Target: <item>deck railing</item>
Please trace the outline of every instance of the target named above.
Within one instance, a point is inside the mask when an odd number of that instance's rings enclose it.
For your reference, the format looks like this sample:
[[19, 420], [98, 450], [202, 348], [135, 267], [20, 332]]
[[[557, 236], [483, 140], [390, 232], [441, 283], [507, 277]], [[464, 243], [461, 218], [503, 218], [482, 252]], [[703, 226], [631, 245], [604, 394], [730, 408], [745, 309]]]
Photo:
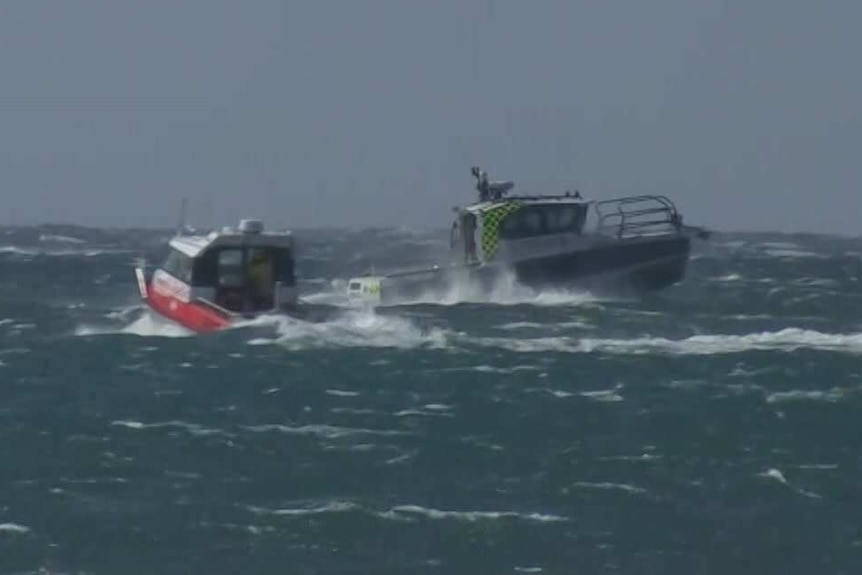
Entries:
[[675, 232], [680, 230], [682, 221], [673, 202], [665, 196], [657, 195], [642, 195], [598, 201], [594, 203], [594, 208], [598, 216], [598, 233], [609, 235], [619, 238]]

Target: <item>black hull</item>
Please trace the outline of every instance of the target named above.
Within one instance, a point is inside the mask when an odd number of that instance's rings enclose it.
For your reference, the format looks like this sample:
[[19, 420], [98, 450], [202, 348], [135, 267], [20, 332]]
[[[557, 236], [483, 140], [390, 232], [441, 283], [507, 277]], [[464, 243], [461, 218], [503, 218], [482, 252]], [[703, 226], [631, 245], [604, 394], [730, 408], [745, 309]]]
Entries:
[[605, 246], [595, 246], [589, 249], [521, 260], [507, 265], [461, 266], [387, 277], [380, 290], [381, 304], [407, 303], [412, 300], [422, 300], [435, 293], [445, 292], [454, 285], [466, 282], [489, 294], [502, 277], [513, 274], [518, 284], [535, 290], [550, 289], [583, 289], [606, 295], [639, 295], [664, 289], [681, 281], [685, 276], [691, 248], [690, 236], [684, 235], [667, 236], [614, 241]]
[[516, 263], [514, 268], [517, 281], [522, 285], [536, 289], [552, 287], [576, 287], [635, 294], [661, 290], [681, 281], [685, 276], [691, 248], [690, 237], [681, 235], [661, 238], [625, 241], [584, 251], [567, 253], [543, 258], [536, 258]]

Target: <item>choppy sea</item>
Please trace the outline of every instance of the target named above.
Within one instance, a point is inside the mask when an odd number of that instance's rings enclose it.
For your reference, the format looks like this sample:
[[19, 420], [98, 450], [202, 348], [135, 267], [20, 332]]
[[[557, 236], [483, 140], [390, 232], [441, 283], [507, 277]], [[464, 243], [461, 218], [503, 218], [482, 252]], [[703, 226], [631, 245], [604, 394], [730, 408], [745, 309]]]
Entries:
[[405, 306], [361, 310], [338, 302], [346, 279], [368, 267], [406, 264], [445, 248], [446, 233], [389, 230], [298, 232], [303, 296], [338, 308], [334, 316], [318, 324], [270, 317], [219, 334], [193, 335], [150, 316], [138, 303], [132, 268], [136, 258], [160, 261], [168, 232], [46, 226], [0, 229], [0, 573], [7, 574], [517, 574], [862, 574], [862, 240], [808, 235], [720, 234], [696, 246], [686, 281], [656, 295], [624, 300], [577, 292], [533, 292], [511, 284], [485, 295], [455, 293]]

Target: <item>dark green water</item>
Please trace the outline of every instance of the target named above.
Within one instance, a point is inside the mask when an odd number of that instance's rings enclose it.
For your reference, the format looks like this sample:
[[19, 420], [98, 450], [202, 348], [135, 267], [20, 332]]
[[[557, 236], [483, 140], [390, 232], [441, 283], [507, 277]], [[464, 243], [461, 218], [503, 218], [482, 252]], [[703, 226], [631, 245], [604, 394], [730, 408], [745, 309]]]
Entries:
[[[858, 574], [862, 568], [862, 405], [859, 368], [862, 357], [862, 240], [795, 236], [720, 236], [696, 253], [685, 283], [640, 301], [611, 301], [587, 294], [529, 293], [509, 285], [481, 301], [457, 300], [372, 311], [344, 309], [327, 323], [311, 324], [273, 319], [215, 335], [188, 336], [147, 316], [137, 305], [131, 264], [140, 253], [158, 259], [163, 233], [31, 228], [0, 230], [0, 573], [194, 574], [235, 573], [393, 573]], [[380, 232], [302, 234], [304, 291], [310, 300], [335, 301], [332, 284], [370, 263], [404, 263], [417, 251], [431, 252], [447, 239]]]

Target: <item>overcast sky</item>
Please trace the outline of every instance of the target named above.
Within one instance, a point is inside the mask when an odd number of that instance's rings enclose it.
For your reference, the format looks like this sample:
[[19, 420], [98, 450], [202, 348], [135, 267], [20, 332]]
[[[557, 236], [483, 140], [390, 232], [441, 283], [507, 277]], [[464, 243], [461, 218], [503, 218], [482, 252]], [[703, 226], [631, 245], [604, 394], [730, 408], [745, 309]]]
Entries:
[[862, 233], [862, 2], [855, 0], [589, 0], [342, 0], [338, 1], [210, 0], [0, 1], [0, 179], [0, 224], [63, 222], [105, 226], [174, 226], [181, 197], [188, 196], [192, 223], [225, 225], [245, 216], [258, 216], [277, 226], [447, 226], [452, 206], [475, 197], [469, 166], [480, 164], [496, 179], [515, 179], [521, 192], [560, 192], [575, 187], [595, 199], [631, 193], [664, 193], [673, 198], [689, 223], [719, 228]]

